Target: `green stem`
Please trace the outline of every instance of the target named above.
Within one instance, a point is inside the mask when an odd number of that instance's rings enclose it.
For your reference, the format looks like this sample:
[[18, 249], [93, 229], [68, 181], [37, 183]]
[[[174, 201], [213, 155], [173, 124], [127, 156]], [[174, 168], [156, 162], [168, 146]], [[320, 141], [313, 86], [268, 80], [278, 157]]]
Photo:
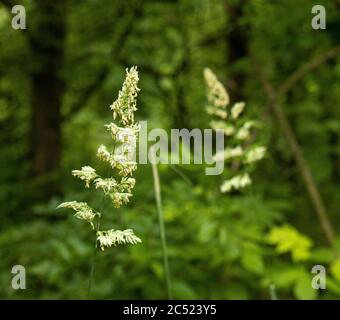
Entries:
[[269, 287], [269, 291], [271, 299], [272, 300], [278, 300], [278, 298], [275, 285], [273, 284], [272, 283]]
[[94, 274], [95, 266], [95, 262], [97, 254], [97, 232], [99, 231], [100, 225], [100, 216], [98, 216], [97, 225], [95, 235], [95, 241], [94, 252], [92, 258], [90, 273], [89, 280], [87, 296], [87, 299], [90, 299], [90, 297], [92, 285]]
[[[87, 296], [87, 299], [90, 299], [91, 290], [92, 286], [93, 279], [94, 277], [95, 263], [97, 255], [97, 234], [100, 228], [101, 217], [103, 209], [105, 195], [103, 194], [102, 196], [100, 209], [99, 214], [97, 217], [97, 223], [95, 233], [94, 248], [94, 252], [92, 258], [90, 273], [89, 280]], [[109, 170], [111, 169], [108, 168], [106, 173], [106, 177], [109, 173]]]
[[[278, 300], [278, 297], [276, 287], [272, 279], [272, 269], [273, 268], [267, 267], [272, 265], [271, 260], [269, 257], [270, 261], [269, 262], [267, 258], [267, 263], [265, 257], [263, 257], [263, 261], [265, 272], [268, 276], [270, 282], [269, 289], [269, 295], [271, 300]], [[255, 199], [255, 194], [253, 185], [252, 184], [249, 188], [250, 190], [250, 194], [255, 202], [254, 203], [253, 207], [254, 207], [253, 213], [255, 222], [259, 225], [259, 220], [257, 212], [257, 199]]]
[[[161, 198], [161, 194], [160, 181], [157, 166], [153, 158], [152, 165], [152, 168], [154, 184], [155, 197], [156, 201], [158, 216], [159, 225], [162, 248], [163, 261], [164, 267], [167, 292], [168, 299], [171, 300], [172, 298], [171, 285], [170, 272], [167, 249], [165, 229], [163, 215], [162, 205]], [[153, 157], [153, 150], [151, 153]]]

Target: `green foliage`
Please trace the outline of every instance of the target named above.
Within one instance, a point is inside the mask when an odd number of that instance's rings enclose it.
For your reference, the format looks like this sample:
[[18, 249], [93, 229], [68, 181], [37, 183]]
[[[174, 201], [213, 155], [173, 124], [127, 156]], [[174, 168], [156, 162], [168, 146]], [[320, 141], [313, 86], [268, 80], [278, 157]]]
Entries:
[[336, 280], [340, 281], [340, 260], [339, 258], [337, 259], [331, 263], [330, 268], [332, 274]]
[[283, 253], [290, 252], [292, 257], [293, 261], [304, 261], [308, 259], [310, 255], [310, 249], [312, 246], [312, 241], [305, 236], [300, 234], [297, 230], [288, 225], [285, 225], [281, 227], [273, 227], [268, 236], [268, 240], [270, 244], [276, 245], [276, 251], [279, 253]]

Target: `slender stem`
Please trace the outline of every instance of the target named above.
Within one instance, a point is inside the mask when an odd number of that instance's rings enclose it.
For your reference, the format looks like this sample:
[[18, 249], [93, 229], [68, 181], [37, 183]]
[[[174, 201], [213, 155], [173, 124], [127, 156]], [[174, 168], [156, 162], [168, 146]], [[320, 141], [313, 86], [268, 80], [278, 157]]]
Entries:
[[291, 128], [286, 117], [281, 108], [280, 104], [276, 101], [272, 101], [271, 105], [284, 132], [291, 149], [296, 161], [299, 168], [304, 181], [305, 185], [315, 209], [318, 218], [320, 222], [321, 226], [326, 238], [331, 246], [335, 246], [334, 245], [336, 238], [335, 231], [326, 210], [325, 204], [322, 198], [315, 181], [311, 171], [302, 153], [301, 149]]
[[167, 249], [165, 229], [163, 215], [162, 205], [161, 198], [161, 194], [160, 181], [158, 172], [157, 165], [154, 160], [153, 149], [151, 153], [152, 155], [152, 168], [154, 184], [155, 197], [156, 201], [158, 216], [159, 225], [162, 248], [163, 261], [164, 267], [167, 292], [168, 299], [171, 300], [172, 298], [170, 272]]
[[169, 168], [171, 169], [181, 177], [187, 184], [191, 186], [193, 185], [190, 179], [179, 169], [174, 165], [170, 165]]
[[275, 285], [273, 284], [272, 283], [269, 287], [269, 291], [271, 299], [272, 300], [278, 300], [278, 298]]
[[340, 45], [336, 45], [338, 46], [334, 47], [327, 51], [315, 57], [294, 72], [292, 74], [278, 89], [278, 95], [282, 95], [286, 93], [300, 80], [309, 72], [316, 68], [326, 61], [339, 55], [340, 55]]
[[94, 278], [95, 262], [97, 254], [97, 232], [99, 231], [100, 225], [100, 216], [98, 216], [96, 229], [95, 236], [94, 250], [92, 258], [90, 273], [89, 280], [87, 296], [87, 299], [90, 299], [91, 290], [92, 286], [93, 278]]
[[[104, 204], [104, 200], [105, 196], [106, 195], [102, 194], [101, 203], [99, 214], [97, 217], [97, 222], [95, 230], [94, 249], [91, 265], [90, 271], [89, 282], [88, 286], [87, 299], [90, 299], [90, 297], [92, 286], [94, 276], [95, 264], [96, 259], [97, 255], [97, 234], [100, 228], [101, 218], [102, 213]], [[106, 173], [106, 177], [109, 173], [110, 168], [108, 168]], [[115, 144], [114, 142], [113, 148], [115, 148]]]
[[[295, 82], [301, 78], [306, 72], [307, 72], [326, 59], [316, 59], [314, 63], [307, 64], [307, 67], [301, 69], [302, 71], [297, 72], [297, 76], [292, 76], [290, 81], [281, 87], [281, 91], [278, 95], [271, 83], [261, 68], [255, 57], [253, 57], [253, 61], [264, 90], [268, 98], [268, 105], [273, 111], [280, 125], [297, 164], [306, 188], [312, 202], [322, 230], [324, 233], [326, 239], [332, 248], [334, 247], [336, 236], [336, 234], [327, 212], [325, 204], [317, 186], [311, 171], [305, 159], [294, 132], [283, 110], [279, 99], [282, 93], [287, 92]], [[331, 57], [338, 52], [339, 48], [332, 49], [331, 54], [326, 55], [325, 57]]]

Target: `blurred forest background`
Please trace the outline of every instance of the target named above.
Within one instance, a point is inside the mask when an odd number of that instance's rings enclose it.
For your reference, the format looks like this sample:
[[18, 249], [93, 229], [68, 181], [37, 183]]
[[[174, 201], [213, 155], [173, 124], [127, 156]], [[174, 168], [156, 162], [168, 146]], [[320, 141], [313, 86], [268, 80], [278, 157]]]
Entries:
[[[219, 193], [222, 176], [205, 176], [204, 165], [183, 165], [173, 168], [166, 165], [159, 166], [170, 263], [173, 297], [179, 299], [269, 299], [274, 297], [269, 285], [274, 285], [278, 299], [340, 299], [340, 261], [337, 253], [340, 248], [340, 40], [340, 2], [336, 0], [217, 0], [57, 0], [23, 0], [14, 2], [25, 6], [27, 13], [27, 30], [15, 30], [11, 28], [12, 0], [0, 0], [0, 15], [0, 295], [1, 299], [86, 299], [94, 241], [86, 225], [73, 218], [71, 213], [55, 209], [59, 203], [73, 199], [99, 205], [100, 198], [96, 192], [84, 190], [82, 183], [70, 174], [71, 170], [96, 163], [96, 148], [108, 139], [103, 125], [111, 120], [109, 106], [116, 97], [123, 81], [126, 67], [137, 65], [140, 75], [137, 120], [148, 120], [149, 128], [208, 128], [210, 117], [205, 113], [206, 91], [202, 73], [205, 67], [211, 68], [228, 88], [232, 101], [246, 101], [248, 116], [261, 120], [263, 128], [257, 139], [268, 147], [266, 158], [257, 165], [251, 189], [229, 195]], [[161, 247], [150, 165], [140, 165], [136, 174], [137, 183], [131, 203], [116, 211], [108, 202], [103, 209], [112, 217], [105, 222], [107, 226], [130, 227], [144, 240], [141, 245], [111, 248], [97, 256], [91, 299], [166, 299]], [[311, 267], [320, 263], [327, 268], [327, 290], [316, 291], [311, 288]], [[27, 290], [12, 290], [11, 285], [11, 267], [17, 264], [25, 266], [27, 274]], [[313, 30], [311, 10], [314, 4], [324, 5], [327, 11], [327, 30]], [[268, 242], [268, 235], [276, 229], [278, 247]]]

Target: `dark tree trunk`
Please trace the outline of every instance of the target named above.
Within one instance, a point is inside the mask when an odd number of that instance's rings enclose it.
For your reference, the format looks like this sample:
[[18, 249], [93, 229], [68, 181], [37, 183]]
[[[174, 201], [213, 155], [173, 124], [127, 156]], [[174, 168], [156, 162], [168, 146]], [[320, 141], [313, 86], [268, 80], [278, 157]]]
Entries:
[[59, 167], [61, 147], [61, 124], [60, 107], [62, 95], [62, 83], [55, 76], [40, 74], [33, 77], [33, 89], [32, 104], [33, 110], [32, 121], [33, 165], [32, 167], [34, 176], [40, 176], [48, 173]]
[[32, 55], [35, 63], [32, 76], [32, 155], [33, 162], [32, 169], [33, 176], [41, 176], [52, 172], [59, 167], [61, 150], [61, 107], [64, 88], [64, 82], [60, 74], [60, 70], [63, 64], [64, 53], [65, 23], [65, 1], [61, 0], [41, 0], [36, 2], [34, 13], [31, 22], [28, 26], [29, 32], [29, 43], [32, 51]]
[[227, 42], [227, 65], [231, 72], [231, 79], [229, 79], [230, 84], [229, 87], [229, 92], [231, 96], [232, 102], [240, 101], [244, 100], [244, 88], [246, 77], [245, 73], [241, 70], [239, 70], [235, 64], [239, 62], [242, 59], [248, 57], [248, 31], [246, 26], [240, 24], [241, 19], [244, 14], [244, 10], [245, 2], [243, 1], [236, 4], [230, 4], [230, 1], [226, 0], [225, 5], [226, 14], [228, 19], [228, 27], [231, 28], [226, 40]]

